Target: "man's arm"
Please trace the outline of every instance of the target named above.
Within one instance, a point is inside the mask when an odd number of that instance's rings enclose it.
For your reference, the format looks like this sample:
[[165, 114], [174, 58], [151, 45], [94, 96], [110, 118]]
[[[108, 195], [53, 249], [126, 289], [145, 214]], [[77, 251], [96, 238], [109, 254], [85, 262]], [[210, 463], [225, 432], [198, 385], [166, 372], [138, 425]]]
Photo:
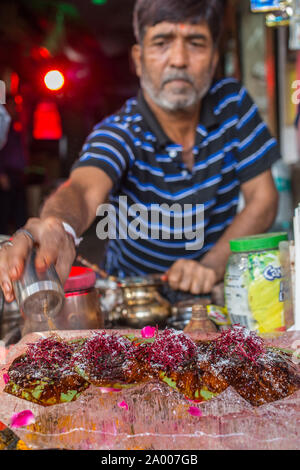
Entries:
[[[75, 256], [75, 249], [72, 237], [65, 232], [62, 222], [66, 222], [72, 226], [78, 235], [82, 234], [95, 219], [98, 205], [105, 202], [113, 184], [111, 179], [101, 169], [92, 167], [75, 168], [67, 182], [60, 187], [46, 202], [41, 212], [40, 218], [29, 219], [25, 227], [33, 236], [37, 244], [36, 268], [41, 271], [46, 269], [49, 264], [54, 264], [63, 283], [68, 275]], [[13, 301], [12, 281], [19, 279], [23, 271], [25, 261], [32, 246], [32, 240], [22, 232], [13, 237], [13, 246], [6, 246], [0, 250], [0, 283], [7, 301]]]
[[55, 217], [71, 225], [79, 237], [92, 223], [96, 216], [96, 211], [98, 206], [106, 201], [108, 195], [111, 190], [113, 185], [112, 181], [105, 172], [98, 168], [92, 167], [83, 167], [75, 169], [71, 174], [70, 177], [54, 194], [49, 197], [43, 207], [40, 215], [41, 219], [45, 219], [49, 217]]
[[194, 261], [184, 260], [178, 260], [167, 273], [169, 282], [172, 288], [190, 292], [194, 294], [209, 293], [214, 285], [223, 279], [225, 273], [226, 265], [230, 252], [229, 241], [233, 239], [265, 232], [270, 228], [276, 217], [278, 204], [278, 195], [270, 169], [260, 175], [243, 184], [241, 187], [245, 201], [245, 208], [235, 218], [233, 222], [216, 244], [203, 258], [200, 263]]

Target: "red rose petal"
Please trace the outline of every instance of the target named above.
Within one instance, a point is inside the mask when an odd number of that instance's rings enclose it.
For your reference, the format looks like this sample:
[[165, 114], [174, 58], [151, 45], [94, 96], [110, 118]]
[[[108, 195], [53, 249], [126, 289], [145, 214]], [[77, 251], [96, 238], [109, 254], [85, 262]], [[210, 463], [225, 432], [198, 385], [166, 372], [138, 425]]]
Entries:
[[34, 423], [35, 419], [33, 413], [29, 410], [25, 410], [21, 412], [14, 414], [11, 418], [11, 424], [10, 424], [12, 428], [17, 428], [25, 426], [27, 426]]
[[128, 408], [128, 404], [124, 401], [123, 401], [119, 403], [118, 404], [118, 405], [120, 408], [124, 408], [127, 412]]
[[108, 387], [99, 387], [101, 392], [104, 393], [116, 392], [120, 392], [122, 390], [120, 389]]
[[3, 379], [5, 384], [7, 384], [8, 383], [10, 379], [9, 380], [9, 375], [7, 374], [3, 374]]
[[156, 327], [146, 326], [141, 331], [141, 336], [144, 338], [150, 338], [154, 337], [156, 331]]
[[201, 417], [202, 416], [202, 412], [199, 408], [195, 407], [192, 407], [192, 406], [188, 409], [188, 413], [193, 416], [197, 417]]

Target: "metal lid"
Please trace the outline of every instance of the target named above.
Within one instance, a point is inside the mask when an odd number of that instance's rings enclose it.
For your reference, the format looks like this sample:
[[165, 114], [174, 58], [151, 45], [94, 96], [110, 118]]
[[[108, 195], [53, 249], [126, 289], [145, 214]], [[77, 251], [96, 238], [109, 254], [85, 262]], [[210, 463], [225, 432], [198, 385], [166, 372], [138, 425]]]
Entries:
[[149, 286], [160, 285], [162, 282], [161, 275], [159, 275], [153, 274], [155, 275], [150, 275], [142, 277], [142, 276], [131, 277], [127, 277], [123, 279], [120, 279], [118, 285], [123, 288], [130, 287], [144, 287]]

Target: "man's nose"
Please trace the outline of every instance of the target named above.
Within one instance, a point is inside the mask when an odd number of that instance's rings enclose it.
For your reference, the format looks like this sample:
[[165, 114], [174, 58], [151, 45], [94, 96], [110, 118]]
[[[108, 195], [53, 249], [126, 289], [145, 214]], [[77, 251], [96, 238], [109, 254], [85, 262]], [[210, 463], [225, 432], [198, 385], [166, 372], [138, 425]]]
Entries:
[[169, 64], [171, 66], [178, 68], [183, 68], [187, 67], [188, 63], [188, 55], [186, 47], [184, 43], [185, 42], [178, 40], [180, 41], [174, 41], [174, 42], [170, 51]]

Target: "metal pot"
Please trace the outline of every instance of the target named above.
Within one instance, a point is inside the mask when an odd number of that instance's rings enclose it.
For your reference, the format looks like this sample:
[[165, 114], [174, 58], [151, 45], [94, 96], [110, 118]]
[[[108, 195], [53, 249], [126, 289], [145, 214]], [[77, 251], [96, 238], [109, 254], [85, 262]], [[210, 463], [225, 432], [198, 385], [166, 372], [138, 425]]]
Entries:
[[118, 283], [122, 291], [123, 302], [121, 305], [117, 306], [115, 310], [119, 313], [123, 323], [132, 328], [141, 328], [148, 325], [152, 325], [165, 326], [167, 318], [168, 318], [171, 312], [171, 304], [161, 296], [157, 289], [161, 282], [158, 276], [150, 276], [146, 277], [136, 277], [126, 278]]
[[114, 326], [117, 326], [120, 321], [121, 317], [120, 312], [116, 309], [117, 305], [121, 304], [123, 300], [122, 295], [122, 290], [118, 287], [118, 282], [110, 278], [105, 279], [97, 279], [95, 286], [98, 292], [99, 296], [100, 309], [103, 313], [105, 318], [104, 322], [106, 328], [110, 328]]

